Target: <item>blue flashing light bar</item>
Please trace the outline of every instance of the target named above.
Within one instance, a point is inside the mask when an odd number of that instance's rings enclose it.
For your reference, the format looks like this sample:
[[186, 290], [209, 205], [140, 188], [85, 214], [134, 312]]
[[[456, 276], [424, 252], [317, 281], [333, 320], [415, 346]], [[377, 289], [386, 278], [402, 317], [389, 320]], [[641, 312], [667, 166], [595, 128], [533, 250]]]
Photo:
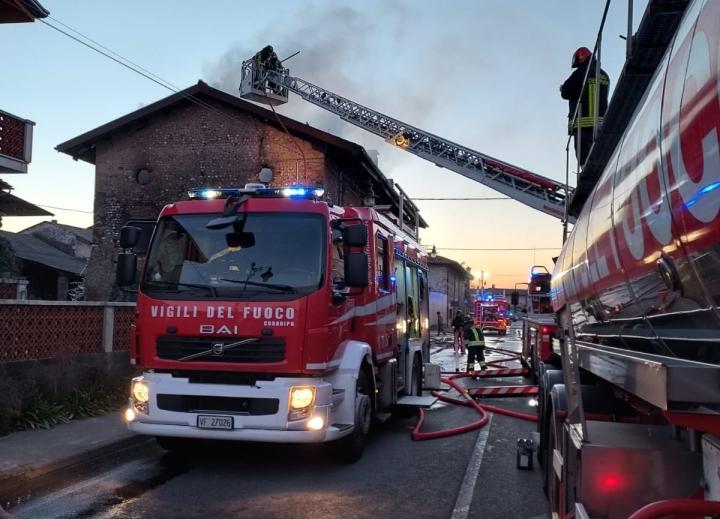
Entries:
[[261, 198], [282, 198], [305, 199], [315, 200], [322, 198], [325, 192], [324, 188], [320, 187], [300, 186], [291, 186], [283, 188], [271, 188], [263, 187], [247, 186], [244, 188], [199, 188], [188, 190], [188, 197], [192, 200], [200, 200], [223, 199], [232, 196], [247, 196]]

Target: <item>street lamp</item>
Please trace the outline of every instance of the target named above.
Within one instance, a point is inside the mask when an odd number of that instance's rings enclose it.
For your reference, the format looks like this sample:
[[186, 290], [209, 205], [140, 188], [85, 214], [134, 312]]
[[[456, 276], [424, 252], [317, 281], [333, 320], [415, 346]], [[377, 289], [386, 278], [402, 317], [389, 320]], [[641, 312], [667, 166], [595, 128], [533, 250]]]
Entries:
[[491, 274], [490, 273], [490, 272], [484, 270], [480, 270], [480, 271], [473, 272], [473, 274], [476, 279], [480, 277], [480, 298], [482, 299], [484, 295], [484, 288], [485, 280], [489, 278]]

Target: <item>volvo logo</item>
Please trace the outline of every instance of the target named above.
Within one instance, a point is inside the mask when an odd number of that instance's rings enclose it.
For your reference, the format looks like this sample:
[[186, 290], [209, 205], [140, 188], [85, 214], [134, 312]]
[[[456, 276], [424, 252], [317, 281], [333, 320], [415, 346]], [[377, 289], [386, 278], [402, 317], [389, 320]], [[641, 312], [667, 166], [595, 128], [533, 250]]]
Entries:
[[249, 338], [226, 344], [222, 343], [213, 343], [208, 349], [177, 359], [180, 361], [188, 361], [211, 354], [217, 356], [223, 355], [226, 351], [241, 345], [253, 343], [260, 340], [257, 338]]

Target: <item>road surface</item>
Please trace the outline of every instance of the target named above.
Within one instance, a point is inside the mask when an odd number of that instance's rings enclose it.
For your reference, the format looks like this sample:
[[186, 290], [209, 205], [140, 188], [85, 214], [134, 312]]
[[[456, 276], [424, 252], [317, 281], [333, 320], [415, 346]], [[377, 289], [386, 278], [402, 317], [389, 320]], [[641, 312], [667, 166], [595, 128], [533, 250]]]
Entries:
[[[546, 517], [547, 504], [541, 489], [540, 472], [536, 464], [533, 472], [516, 469], [516, 443], [518, 438], [529, 437], [536, 425], [494, 414], [485, 429], [449, 438], [419, 442], [413, 442], [409, 436], [417, 415], [393, 418], [376, 429], [362, 459], [355, 464], [344, 465], [327, 456], [321, 446], [306, 446], [210, 443], [199, 447], [184, 457], [171, 457], [153, 444], [138, 450], [132, 458], [116, 460], [93, 477], [68, 482], [67, 486], [48, 495], [34, 497], [9, 510], [22, 519], [65, 518], [243, 518], [359, 519], [363, 518], [536, 519]], [[472, 409], [438, 402], [428, 412], [424, 430], [436, 430], [461, 425], [475, 420], [477, 415]], [[450, 342], [433, 341], [433, 360], [454, 371], [454, 358]], [[487, 336], [487, 345], [519, 350], [520, 344], [513, 328], [506, 337]], [[493, 399], [494, 404], [532, 413], [528, 398]], [[520, 377], [477, 381], [472, 385], [516, 385], [524, 382]]]

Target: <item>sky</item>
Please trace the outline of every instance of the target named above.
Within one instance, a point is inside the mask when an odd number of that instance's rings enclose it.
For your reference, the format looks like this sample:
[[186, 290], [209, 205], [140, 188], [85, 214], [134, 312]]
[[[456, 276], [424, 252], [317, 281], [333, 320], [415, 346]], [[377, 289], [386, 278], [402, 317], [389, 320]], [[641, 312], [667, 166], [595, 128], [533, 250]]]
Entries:
[[[605, 2], [600, 0], [455, 0], [447, 3], [428, 0], [337, 0], [256, 2], [225, 0], [209, 2], [174, 1], [40, 0], [56, 23], [64, 23], [182, 89], [202, 80], [237, 95], [241, 62], [267, 44], [273, 44], [281, 59], [300, 50], [300, 54], [285, 63], [291, 74], [431, 133], [553, 179], [565, 181], [567, 102], [559, 97], [559, 86], [571, 72], [570, 59], [576, 47], [594, 45]], [[1, 178], [15, 187], [14, 194], [49, 209], [61, 223], [85, 227], [92, 225], [94, 166], [54, 151], [58, 144], [171, 94], [168, 90], [118, 65], [39, 22], [1, 26], [4, 74], [0, 86], [0, 109], [34, 121], [33, 159], [27, 175], [5, 175]], [[540, 264], [549, 268], [563, 241], [560, 221], [512, 200], [480, 201], [417, 201], [429, 228], [421, 232], [422, 243], [484, 275], [487, 285], [509, 288], [527, 279], [530, 266]], [[480, 184], [400, 150], [291, 94], [290, 100], [277, 111], [379, 152], [379, 167], [412, 197], [491, 197], [500, 195]], [[627, 1], [612, 1], [603, 35], [602, 64], [614, 86], [626, 57], [623, 36], [627, 30]], [[5, 218], [2, 230], [17, 231], [48, 218]], [[634, 28], [638, 25], [648, 0], [634, 1]], [[536, 249], [497, 251], [460, 249]]]

